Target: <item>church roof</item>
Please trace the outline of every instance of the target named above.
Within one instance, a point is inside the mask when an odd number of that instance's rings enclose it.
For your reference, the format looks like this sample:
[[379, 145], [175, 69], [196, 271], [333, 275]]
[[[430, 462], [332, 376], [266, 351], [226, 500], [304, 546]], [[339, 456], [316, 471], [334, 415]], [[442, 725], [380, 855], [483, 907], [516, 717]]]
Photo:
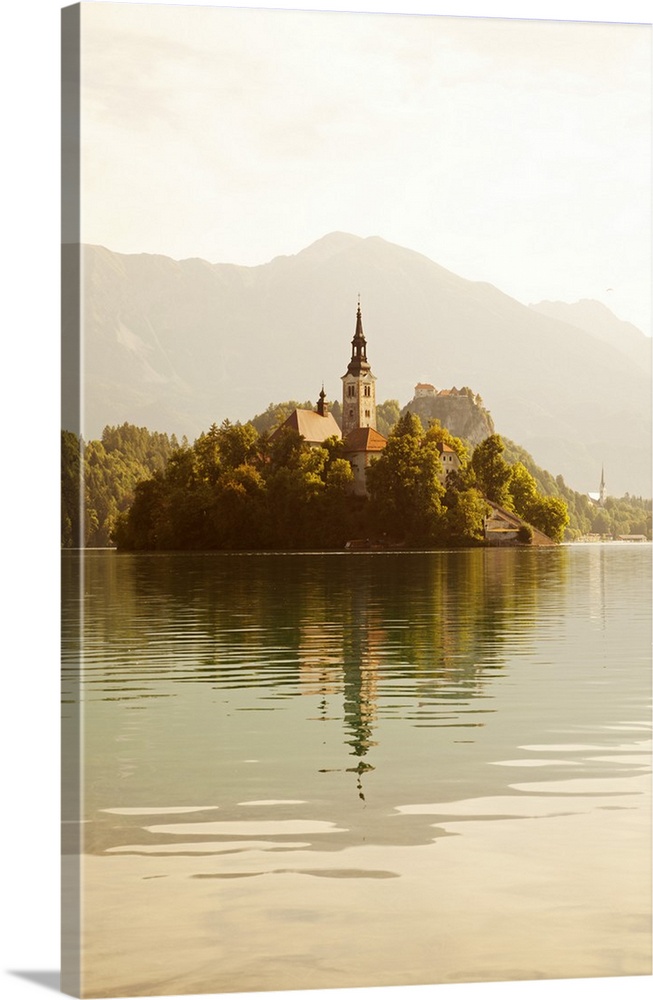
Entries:
[[335, 436], [341, 439], [341, 431], [332, 413], [328, 412], [324, 417], [315, 411], [303, 409], [295, 409], [293, 412], [275, 433], [283, 429], [288, 428], [295, 430], [310, 444], [320, 444], [330, 437]]
[[371, 427], [359, 427], [352, 430], [345, 439], [344, 443], [346, 452], [379, 452], [383, 451], [387, 443], [387, 439]]

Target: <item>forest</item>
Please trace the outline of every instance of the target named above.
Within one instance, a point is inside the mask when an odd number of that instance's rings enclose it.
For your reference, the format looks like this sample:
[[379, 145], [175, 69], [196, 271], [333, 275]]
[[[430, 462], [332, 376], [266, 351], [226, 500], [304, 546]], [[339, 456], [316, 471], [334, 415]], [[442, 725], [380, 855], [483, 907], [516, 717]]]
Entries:
[[[249, 423], [213, 425], [193, 443], [130, 424], [105, 428], [100, 440], [85, 442], [67, 430], [62, 433], [62, 546], [66, 547], [117, 547], [123, 550], [219, 549], [224, 550], [341, 548], [352, 539], [369, 539], [383, 544], [418, 547], [482, 545], [487, 498], [512, 511], [556, 541], [570, 541], [592, 533], [608, 538], [630, 533], [651, 536], [651, 502], [638, 497], [608, 498], [601, 508], [567, 486], [563, 479], [537, 467], [528, 452], [494, 434], [473, 449], [435, 422], [425, 429], [415, 415], [401, 413], [395, 400], [378, 406], [389, 444], [368, 472], [368, 498], [350, 495], [352, 473], [340, 440], [334, 437], [318, 448], [307, 446], [295, 432], [270, 436], [297, 403], [274, 404]], [[461, 459], [461, 469], [441, 485], [439, 443], [451, 446]]]

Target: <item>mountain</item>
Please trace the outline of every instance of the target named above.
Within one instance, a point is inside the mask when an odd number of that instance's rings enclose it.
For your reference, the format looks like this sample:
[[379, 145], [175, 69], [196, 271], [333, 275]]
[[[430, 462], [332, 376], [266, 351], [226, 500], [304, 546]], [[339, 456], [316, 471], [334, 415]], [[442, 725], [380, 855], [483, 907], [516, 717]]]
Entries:
[[545, 301], [535, 304], [531, 304], [531, 308], [545, 315], [576, 327], [589, 333], [623, 353], [632, 362], [646, 371], [650, 372], [652, 359], [652, 340], [631, 323], [618, 319], [604, 304], [597, 301], [584, 299], [572, 304], [560, 302]]
[[255, 268], [194, 259], [178, 261], [160, 255], [123, 255], [95, 245], [82, 248], [85, 437], [98, 437], [105, 425], [128, 422], [193, 438], [213, 422], [247, 420], [273, 402], [293, 398], [317, 397], [323, 382], [329, 399], [338, 399], [354, 333], [357, 299], [360, 294], [369, 359], [377, 379], [377, 399], [411, 400], [416, 382], [431, 382], [438, 388], [467, 386], [484, 398], [498, 433], [519, 442], [541, 466], [562, 474], [569, 485], [582, 492], [597, 489], [603, 464], [609, 493], [651, 495], [651, 373], [605, 336], [520, 303], [489, 284], [463, 279], [418, 253], [376, 238], [337, 233], [324, 237], [296, 255], [279, 257]]

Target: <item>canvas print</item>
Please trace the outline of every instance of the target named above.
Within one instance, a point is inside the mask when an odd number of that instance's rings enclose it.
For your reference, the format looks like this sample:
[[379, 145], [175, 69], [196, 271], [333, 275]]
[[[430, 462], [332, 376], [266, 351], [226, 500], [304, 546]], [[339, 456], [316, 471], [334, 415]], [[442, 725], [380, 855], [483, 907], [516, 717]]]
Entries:
[[85, 1], [62, 10], [63, 69], [62, 670], [62, 988], [75, 997], [119, 997], [648, 977], [651, 973], [650, 703], [651, 699], [651, 25]]

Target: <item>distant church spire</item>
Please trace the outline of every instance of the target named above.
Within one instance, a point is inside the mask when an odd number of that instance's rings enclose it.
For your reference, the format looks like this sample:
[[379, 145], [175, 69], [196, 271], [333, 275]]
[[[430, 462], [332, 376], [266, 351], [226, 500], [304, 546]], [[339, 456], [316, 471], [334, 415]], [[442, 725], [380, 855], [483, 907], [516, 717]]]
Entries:
[[602, 464], [602, 469], [600, 486], [599, 497], [599, 503], [602, 504], [604, 503], [606, 496], [606, 490], [604, 472], [604, 467]]
[[321, 416], [326, 416], [326, 402], [325, 404], [326, 395], [323, 384], [322, 387], [317, 405], [317, 413]]

